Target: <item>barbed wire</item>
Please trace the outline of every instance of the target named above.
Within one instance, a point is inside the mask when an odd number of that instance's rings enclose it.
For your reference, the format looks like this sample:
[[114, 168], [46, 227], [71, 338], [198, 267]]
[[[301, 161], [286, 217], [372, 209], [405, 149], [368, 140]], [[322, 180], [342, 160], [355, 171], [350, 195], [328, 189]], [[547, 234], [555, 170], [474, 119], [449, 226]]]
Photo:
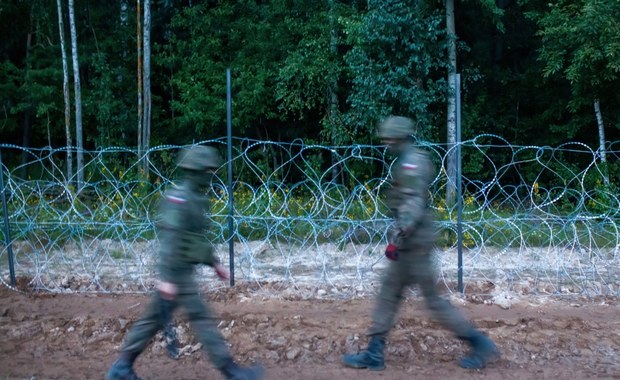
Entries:
[[[383, 200], [393, 159], [383, 146], [365, 145], [339, 146], [310, 145], [298, 140], [288, 143], [237, 138], [233, 140], [233, 231], [228, 231], [229, 195], [226, 163], [216, 172], [212, 202], [212, 226], [209, 235], [222, 262], [228, 262], [228, 238], [233, 235], [236, 279], [325, 289], [338, 295], [348, 295], [374, 287], [386, 263], [383, 252], [391, 219]], [[609, 180], [619, 171], [619, 142], [608, 143], [607, 163], [600, 163], [600, 153], [577, 141], [556, 146], [514, 146], [498, 135], [480, 135], [461, 144], [463, 167], [463, 271], [466, 290], [477, 291], [492, 283], [495, 289], [544, 294], [618, 294], [620, 290], [619, 250], [620, 198], [617, 187]], [[15, 271], [32, 289], [90, 292], [147, 291], [154, 285], [158, 245], [154, 221], [162, 193], [173, 183], [176, 173], [175, 158], [180, 146], [158, 146], [139, 156], [135, 150], [115, 146], [85, 153], [84, 183], [78, 185], [75, 173], [66, 174], [67, 153], [77, 148], [34, 149], [5, 144], [1, 146]], [[447, 198], [449, 179], [445, 168], [456, 146], [417, 142], [430, 153], [439, 170], [430, 190], [431, 203], [437, 214], [438, 246], [434, 254], [447, 289], [455, 289], [457, 266], [457, 203]], [[7, 245], [3, 244], [0, 251], [0, 282], [8, 287]], [[226, 150], [226, 138], [199, 142]], [[207, 269], [199, 269], [205, 286], [216, 286]]]

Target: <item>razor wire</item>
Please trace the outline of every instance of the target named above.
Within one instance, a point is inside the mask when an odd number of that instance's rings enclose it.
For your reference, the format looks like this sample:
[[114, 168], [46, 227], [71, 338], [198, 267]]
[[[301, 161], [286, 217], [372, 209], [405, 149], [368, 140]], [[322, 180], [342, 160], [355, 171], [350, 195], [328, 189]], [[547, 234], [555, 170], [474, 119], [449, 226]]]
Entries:
[[[620, 199], [618, 189], [610, 179], [619, 168], [619, 142], [607, 144], [607, 163], [600, 163], [600, 153], [576, 141], [556, 146], [516, 146], [496, 135], [480, 135], [461, 144], [464, 172], [462, 186], [463, 273], [465, 289], [480, 289], [480, 284], [491, 283], [500, 288], [529, 293], [615, 295], [620, 293], [619, 249]], [[382, 145], [329, 146], [306, 144], [300, 139], [289, 143], [234, 138], [232, 151], [234, 215], [232, 232], [237, 279], [265, 283], [278, 283], [327, 289], [343, 295], [375, 286], [387, 261], [383, 254], [391, 219], [384, 197], [394, 159]], [[76, 184], [76, 174], [68, 178], [65, 169], [68, 154], [77, 148], [37, 149], [0, 144], [4, 158], [5, 188], [16, 274], [32, 288], [66, 292], [141, 292], [151, 289], [155, 280], [158, 243], [155, 222], [158, 204], [164, 191], [174, 184], [177, 173], [175, 158], [180, 146], [157, 146], [140, 156], [136, 150], [114, 147], [84, 152], [83, 184]], [[431, 204], [437, 214], [438, 244], [433, 254], [439, 268], [440, 278], [450, 290], [455, 288], [457, 269], [457, 203], [445, 199], [449, 181], [445, 167], [456, 146], [418, 142], [428, 152], [439, 169], [430, 189]], [[213, 183], [210, 238], [222, 262], [228, 262], [228, 203], [227, 164], [217, 170]], [[0, 281], [8, 287], [7, 245], [2, 244], [0, 252]], [[205, 287], [216, 282], [206, 267], [198, 270]], [[199, 142], [226, 150], [226, 138]]]

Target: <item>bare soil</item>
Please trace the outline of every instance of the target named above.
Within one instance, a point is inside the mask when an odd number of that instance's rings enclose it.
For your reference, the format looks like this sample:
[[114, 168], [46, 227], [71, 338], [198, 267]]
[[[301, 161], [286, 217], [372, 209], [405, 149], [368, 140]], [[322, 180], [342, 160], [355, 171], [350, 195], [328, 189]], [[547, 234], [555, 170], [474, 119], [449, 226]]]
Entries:
[[[452, 299], [468, 318], [496, 341], [504, 355], [482, 371], [460, 369], [456, 361], [468, 348], [430, 318], [423, 301], [413, 293], [404, 301], [399, 321], [391, 333], [386, 350], [386, 371], [378, 372], [345, 368], [339, 363], [343, 354], [366, 346], [365, 333], [374, 301], [372, 297], [352, 299], [310, 299], [299, 297], [266, 297], [252, 285], [238, 283], [235, 287], [206, 291], [204, 297], [218, 314], [221, 330], [229, 341], [235, 358], [242, 364], [261, 363], [266, 367], [266, 380], [465, 379], [620, 379], [620, 299], [615, 297], [585, 298], [538, 297], [520, 300], [505, 308], [469, 297]], [[149, 301], [149, 294], [64, 294], [23, 291], [19, 292], [0, 286], [0, 379], [50, 380], [55, 379], [101, 379], [116, 356], [123, 337]], [[192, 336], [190, 328], [182, 312], [175, 315], [175, 325], [185, 353], [179, 360], [168, 359], [160, 334], [136, 362], [136, 372], [145, 379], [222, 379]]]

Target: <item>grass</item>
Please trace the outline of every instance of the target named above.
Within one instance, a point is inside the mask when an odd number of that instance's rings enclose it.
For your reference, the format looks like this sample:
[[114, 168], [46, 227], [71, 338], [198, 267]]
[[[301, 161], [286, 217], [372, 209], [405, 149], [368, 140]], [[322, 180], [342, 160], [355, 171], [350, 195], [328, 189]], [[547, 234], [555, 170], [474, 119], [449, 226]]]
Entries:
[[[377, 195], [369, 185], [362, 185], [350, 191], [340, 185], [318, 190], [308, 186], [291, 188], [281, 185], [264, 186], [257, 189], [239, 188], [234, 194], [236, 238], [246, 240], [303, 241], [310, 239], [319, 243], [349, 241], [359, 243], [377, 242], [385, 238], [385, 227], [390, 221], [389, 211], [382, 195]], [[72, 203], [48, 199], [44, 197], [30, 197], [24, 205], [14, 202], [10, 206], [12, 236], [25, 239], [30, 234], [45, 234], [47, 239], [56, 243], [74, 239], [90, 238], [119, 240], [152, 239], [156, 236], [153, 220], [160, 197], [159, 193], [139, 194], [133, 188], [127, 192], [113, 191], [100, 194], [88, 202], [77, 199]], [[614, 248], [618, 243], [617, 230], [620, 220], [608, 217], [602, 218], [576, 219], [574, 209], [567, 212], [544, 213], [537, 209], [500, 207], [489, 205], [480, 205], [466, 197], [463, 213], [463, 242], [466, 247], [484, 246], [509, 247], [527, 246], [531, 247], [575, 244], [600, 249]], [[438, 244], [445, 247], [454, 246], [456, 241], [456, 216], [453, 209], [449, 212], [441, 204], [437, 204], [437, 223], [440, 228]], [[211, 197], [213, 225], [221, 227], [221, 236], [213, 236], [213, 239], [228, 239], [228, 197], [223, 193]], [[0, 234], [5, 239], [3, 229]]]

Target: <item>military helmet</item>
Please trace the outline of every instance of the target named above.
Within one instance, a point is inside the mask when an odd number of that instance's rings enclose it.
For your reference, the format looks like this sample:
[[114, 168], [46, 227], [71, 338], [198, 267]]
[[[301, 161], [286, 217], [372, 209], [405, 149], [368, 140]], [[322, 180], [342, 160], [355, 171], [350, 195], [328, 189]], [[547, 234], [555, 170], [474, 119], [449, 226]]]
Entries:
[[207, 146], [201, 146], [197, 145], [190, 148], [186, 148], [181, 151], [178, 162], [179, 167], [187, 170], [200, 171], [204, 171], [210, 169], [217, 169], [222, 163], [219, 153], [215, 148]]
[[405, 139], [410, 138], [414, 131], [414, 125], [412, 120], [408, 118], [400, 116], [389, 116], [380, 123], [378, 129], [377, 133], [378, 137], [382, 138], [391, 139]]

